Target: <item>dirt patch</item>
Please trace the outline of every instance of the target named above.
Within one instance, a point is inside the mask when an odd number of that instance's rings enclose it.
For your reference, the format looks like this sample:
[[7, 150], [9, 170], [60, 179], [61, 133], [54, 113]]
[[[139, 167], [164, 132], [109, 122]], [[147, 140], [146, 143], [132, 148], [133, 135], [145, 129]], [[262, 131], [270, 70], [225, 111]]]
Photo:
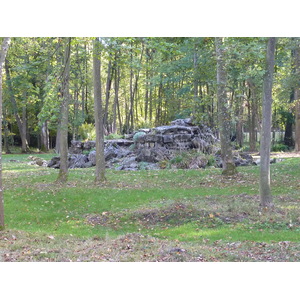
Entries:
[[200, 209], [200, 205], [198, 206], [196, 201], [196, 204], [176, 203], [166, 206], [158, 208], [148, 208], [131, 211], [126, 211], [117, 213], [105, 212], [101, 214], [85, 215], [85, 223], [94, 226], [104, 226], [116, 229], [120, 228], [126, 224], [132, 224], [137, 226], [140, 228], [153, 228], [154, 226], [158, 226], [162, 228], [172, 226], [178, 226], [195, 221], [199, 223], [199, 226], [203, 226], [207, 227], [225, 224], [241, 222], [249, 217], [248, 212], [222, 211]]
[[205, 211], [194, 206], [182, 203], [178, 203], [165, 207], [161, 208], [149, 209], [145, 209], [137, 210], [131, 213], [130, 219], [136, 221], [145, 226], [156, 225], [181, 225], [190, 221], [196, 220], [200, 218], [209, 215]]

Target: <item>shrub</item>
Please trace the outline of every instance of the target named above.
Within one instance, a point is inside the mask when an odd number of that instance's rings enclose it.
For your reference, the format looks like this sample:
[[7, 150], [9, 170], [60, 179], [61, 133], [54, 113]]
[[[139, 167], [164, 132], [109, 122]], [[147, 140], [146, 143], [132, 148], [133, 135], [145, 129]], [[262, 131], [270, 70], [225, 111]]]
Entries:
[[146, 135], [146, 133], [141, 131], [142, 132], [139, 132], [135, 133], [133, 137], [133, 141], [136, 143], [140, 137]]
[[89, 150], [83, 150], [82, 154], [87, 155], [89, 155], [91, 153], [89, 152], [96, 151], [96, 148], [92, 148]]
[[105, 139], [110, 140], [116, 139], [120, 139], [123, 138], [123, 135], [116, 134], [112, 133], [111, 133], [107, 136], [105, 136]]
[[202, 153], [200, 153], [196, 151], [188, 151], [186, 152], [181, 152], [174, 156], [169, 162], [169, 167], [174, 166], [175, 166], [180, 169], [187, 169], [195, 167], [198, 168], [203, 168], [207, 166], [211, 166], [215, 165], [215, 157], [212, 155], [206, 155]]
[[285, 152], [289, 150], [289, 147], [286, 145], [282, 143], [275, 143], [273, 146], [272, 144], [271, 151], [276, 152]]
[[78, 127], [78, 133], [82, 140], [95, 140], [96, 138], [96, 130], [94, 124], [91, 124], [85, 123]]

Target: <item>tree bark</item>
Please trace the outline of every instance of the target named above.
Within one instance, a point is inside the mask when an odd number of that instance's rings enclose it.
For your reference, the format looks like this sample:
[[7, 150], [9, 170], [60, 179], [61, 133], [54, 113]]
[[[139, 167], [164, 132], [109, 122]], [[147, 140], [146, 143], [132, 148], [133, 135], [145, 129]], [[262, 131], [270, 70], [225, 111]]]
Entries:
[[49, 151], [49, 134], [48, 125], [48, 121], [44, 121], [46, 122], [43, 122], [41, 130], [41, 150], [46, 152]]
[[247, 84], [249, 88], [248, 111], [249, 132], [249, 143], [250, 151], [252, 152], [257, 151], [257, 145], [256, 147], [257, 138], [257, 134], [256, 130], [257, 126], [257, 103], [256, 92], [256, 88], [251, 78], [248, 78], [247, 83]]
[[11, 80], [9, 64], [7, 59], [6, 58], [5, 63], [6, 79], [10, 95], [11, 105], [12, 103], [13, 112], [15, 116], [21, 139], [22, 145], [22, 153], [26, 153], [30, 151], [29, 149], [28, 142], [26, 136], [26, 119], [24, 115], [24, 113], [22, 119], [20, 116], [18, 112], [18, 108], [17, 103], [15, 98], [12, 84]]
[[276, 38], [273, 37], [268, 39], [266, 58], [266, 72], [264, 77], [263, 88], [263, 96], [262, 119], [262, 124], [260, 146], [261, 165], [260, 166], [260, 205], [264, 208], [273, 206], [270, 183], [270, 158], [271, 136], [272, 114], [272, 92], [273, 78], [275, 59], [275, 54]]
[[[300, 151], [300, 88], [297, 84], [294, 88], [294, 93], [295, 113], [295, 151], [298, 152]], [[300, 50], [299, 39], [297, 39], [297, 43], [296, 47], [294, 51], [293, 60], [295, 76], [299, 77], [300, 69]]]
[[95, 180], [96, 184], [105, 181], [105, 168], [104, 147], [104, 131], [102, 102], [101, 87], [101, 75], [100, 77], [101, 69], [101, 57], [100, 42], [97, 37], [93, 42], [93, 69], [94, 91], [94, 102], [96, 137], [96, 161]]
[[225, 67], [224, 58], [225, 52], [223, 42], [223, 38], [216, 37], [215, 41], [217, 60], [217, 87], [218, 109], [218, 117], [220, 132], [221, 149], [222, 167], [223, 170], [221, 174], [229, 176], [236, 174], [237, 172], [235, 164], [233, 160], [233, 156], [230, 141], [230, 132], [231, 128], [230, 123], [230, 115], [228, 109], [228, 102], [226, 86], [227, 82], [227, 76]]
[[3, 112], [3, 119], [4, 135], [4, 147], [6, 154], [11, 154], [11, 152], [9, 146], [9, 133], [8, 124], [7, 120], [6, 107], [4, 107]]
[[107, 72], [107, 77], [105, 93], [105, 103], [104, 118], [103, 122], [105, 127], [106, 127], [107, 133], [108, 135], [110, 133], [108, 121], [108, 117], [109, 111], [108, 113], [109, 107], [110, 91], [111, 89], [112, 81], [114, 73], [114, 68], [112, 68], [112, 65], [111, 58], [108, 63]]
[[71, 42], [71, 38], [67, 38], [66, 43], [64, 61], [64, 68], [62, 78], [62, 99], [61, 110], [60, 135], [60, 168], [57, 180], [57, 182], [64, 183], [67, 181], [68, 177], [68, 114], [69, 96], [70, 98], [69, 92], [69, 88], [70, 66]]
[[[2, 45], [0, 55], [0, 124], [2, 124], [2, 102], [3, 104], [2, 97], [2, 73], [3, 67], [7, 53], [9, 46], [10, 42], [10, 38], [6, 37], [5, 37], [2, 43]], [[4, 214], [4, 203], [3, 192], [2, 171], [2, 128], [1, 126], [0, 133], [0, 230], [4, 229], [5, 225]]]
[[[293, 133], [294, 117], [292, 113], [291, 112], [287, 112], [286, 122], [285, 125], [284, 144], [291, 148], [295, 145], [293, 137]], [[289, 103], [293, 103], [294, 101], [294, 89], [293, 87], [290, 97], [290, 99]]]
[[[115, 72], [114, 85], [115, 95], [113, 109], [113, 118], [112, 127], [112, 131], [115, 135], [117, 132], [117, 111], [118, 105], [119, 91], [120, 73], [120, 68], [119, 66], [115, 66]], [[121, 125], [120, 120], [119, 121], [119, 125]]]

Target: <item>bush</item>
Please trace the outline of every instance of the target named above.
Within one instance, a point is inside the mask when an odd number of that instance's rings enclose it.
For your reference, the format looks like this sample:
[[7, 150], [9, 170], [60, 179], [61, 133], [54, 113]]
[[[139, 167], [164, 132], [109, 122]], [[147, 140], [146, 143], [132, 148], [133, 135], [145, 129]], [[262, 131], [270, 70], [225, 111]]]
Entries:
[[89, 155], [91, 153], [89, 152], [96, 151], [96, 148], [92, 148], [89, 150], [83, 150], [82, 154], [87, 155]]
[[121, 135], [112, 133], [107, 136], [105, 136], [105, 139], [108, 140], [120, 139], [123, 138], [123, 135]]
[[169, 167], [174, 166], [179, 169], [201, 168], [203, 168], [207, 166], [214, 166], [215, 164], [215, 157], [212, 155], [207, 155], [200, 153], [196, 151], [189, 151], [185, 152], [180, 152], [169, 161]]
[[289, 150], [289, 147], [286, 145], [282, 143], [276, 143], [272, 145], [271, 150], [273, 152], [285, 152]]
[[96, 138], [96, 130], [94, 124], [91, 124], [85, 123], [78, 127], [78, 133], [82, 140], [95, 140]]
[[133, 137], [133, 141], [136, 143], [140, 137], [146, 135], [146, 133], [141, 131], [142, 132], [139, 132], [135, 133]]

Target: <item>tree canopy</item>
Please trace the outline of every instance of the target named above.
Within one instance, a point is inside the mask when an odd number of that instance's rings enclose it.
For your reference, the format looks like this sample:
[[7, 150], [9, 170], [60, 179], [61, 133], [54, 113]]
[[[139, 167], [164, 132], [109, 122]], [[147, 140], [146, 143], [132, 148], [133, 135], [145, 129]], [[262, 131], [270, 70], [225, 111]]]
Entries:
[[[139, 128], [168, 124], [171, 120], [193, 116], [194, 120], [204, 123], [214, 130], [219, 132], [218, 115], [215, 39], [210, 37], [106, 37], [99, 39], [101, 43], [101, 82], [104, 130], [105, 135], [130, 133]], [[29, 147], [47, 150], [56, 146], [58, 142], [57, 125], [60, 119], [62, 95], [63, 90], [62, 79], [64, 72], [64, 38], [53, 37], [12, 38], [11, 47], [6, 58], [6, 70], [3, 83], [3, 104], [5, 152], [13, 145], [22, 146], [22, 152], [28, 151]], [[257, 150], [262, 118], [262, 90], [265, 68], [266, 38], [238, 37], [224, 39], [223, 45], [225, 52], [224, 62], [227, 73], [227, 87], [228, 109], [231, 136], [239, 147], [244, 147], [244, 132], [248, 133], [250, 150]], [[71, 47], [69, 86], [69, 104], [68, 139], [86, 139], [88, 135], [87, 128], [93, 129], [94, 120], [93, 79], [93, 38], [72, 38]], [[295, 115], [299, 115], [297, 92], [299, 84], [298, 69], [295, 57], [299, 47], [299, 38], [279, 38], [276, 46], [273, 97], [272, 130], [285, 132], [285, 143], [287, 147], [294, 147], [295, 141]]]

